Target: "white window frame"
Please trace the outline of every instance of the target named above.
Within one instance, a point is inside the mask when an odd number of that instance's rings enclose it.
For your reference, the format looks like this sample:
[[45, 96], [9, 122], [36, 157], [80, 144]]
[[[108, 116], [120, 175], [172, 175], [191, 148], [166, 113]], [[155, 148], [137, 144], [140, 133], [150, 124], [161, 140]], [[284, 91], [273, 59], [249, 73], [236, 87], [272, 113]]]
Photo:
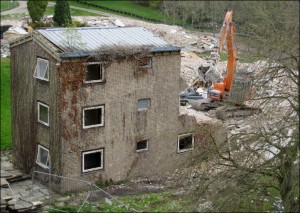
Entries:
[[[35, 78], [49, 82], [49, 73], [50, 75], [49, 70], [49, 61], [45, 59], [39, 58], [37, 58], [37, 60], [35, 70], [33, 77]], [[37, 76], [37, 72], [38, 64], [39, 61], [43, 61], [47, 63], [47, 65], [45, 75], [44, 77]], [[45, 78], [47, 71], [48, 73], [48, 78]]]
[[[138, 99], [137, 104], [137, 110], [140, 111], [145, 111], [150, 109], [151, 105], [151, 99], [149, 98], [141, 98], [143, 99]], [[138, 108], [138, 102], [143, 100], [149, 100], [149, 104], [147, 108]]]
[[[192, 133], [188, 133], [184, 134], [178, 135], [177, 146], [177, 152], [180, 153], [193, 150], [194, 148], [194, 134]], [[180, 139], [185, 136], [189, 136], [191, 135], [192, 137], [192, 147], [187, 149], [180, 149], [182, 150], [179, 149], [180, 145], [179, 147], [180, 143]]]
[[[49, 149], [46, 148], [38, 144], [38, 151], [37, 155], [36, 162], [38, 165], [46, 169], [49, 169], [50, 163], [49, 161], [50, 157], [49, 153]], [[48, 155], [46, 165], [42, 163], [41, 161], [40, 163], [40, 149], [42, 149], [48, 152]], [[47, 166], [48, 162], [49, 164], [49, 166]]]
[[[104, 158], [103, 155], [103, 149], [96, 149], [98, 150], [87, 151], [83, 151], [82, 154], [82, 171], [83, 173], [87, 172], [96, 171], [94, 170], [99, 170], [103, 169], [104, 162], [103, 159]], [[101, 163], [100, 161], [101, 166], [99, 167], [94, 168], [90, 169], [84, 169], [85, 161], [84, 159], [85, 155], [93, 153], [97, 153], [95, 152], [101, 152]]]
[[[84, 108], [83, 109], [82, 124], [84, 130], [85, 129], [91, 128], [104, 126], [104, 105], [99, 105], [101, 106], [97, 106]], [[101, 122], [100, 124], [94, 125], [85, 126], [85, 111], [88, 110], [95, 109], [99, 109], [100, 107], [102, 111]]]
[[146, 62], [149, 62], [145, 65], [139, 65], [139, 68], [148, 68], [146, 69], [152, 68], [152, 57], [146, 57], [148, 61]]
[[87, 66], [90, 65], [99, 64], [100, 66], [100, 70], [99, 68], [100, 75], [102, 78], [98, 80], [96, 80], [86, 81], [84, 78], [84, 83], [88, 84], [93, 83], [99, 83], [104, 81], [104, 68], [103, 64], [105, 63], [99, 62], [87, 62], [89, 63], [84, 63], [84, 64], [86, 67], [88, 73], [88, 69]]
[[[49, 126], [49, 106], [43, 103], [39, 102], [37, 102], [38, 104], [38, 122], [47, 126]], [[41, 105], [47, 108], [48, 110], [48, 123], [44, 122], [45, 121], [40, 120], [40, 105]]]
[[[141, 152], [149, 150], [148, 149], [149, 144], [149, 140], [147, 139], [145, 140], [141, 140], [137, 142], [136, 143], [136, 152]], [[142, 142], [142, 141], [146, 141], [147, 143], [147, 145], [145, 149], [141, 149], [137, 150], [137, 143]]]

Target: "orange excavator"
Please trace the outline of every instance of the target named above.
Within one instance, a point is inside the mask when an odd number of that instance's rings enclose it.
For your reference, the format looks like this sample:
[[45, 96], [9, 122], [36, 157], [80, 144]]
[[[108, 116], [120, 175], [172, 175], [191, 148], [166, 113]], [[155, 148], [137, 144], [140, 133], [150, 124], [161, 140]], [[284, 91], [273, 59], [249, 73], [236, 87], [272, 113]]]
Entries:
[[220, 119], [224, 119], [229, 117], [248, 116], [260, 112], [260, 109], [253, 108], [245, 105], [244, 102], [250, 98], [253, 76], [254, 73], [250, 70], [246, 69], [240, 70], [236, 73], [237, 61], [237, 49], [235, 31], [235, 25], [232, 21], [233, 11], [227, 11], [224, 22], [220, 33], [221, 35], [217, 47], [216, 54], [212, 54], [211, 61], [213, 62], [211, 66], [215, 66], [215, 62], [217, 62], [223, 48], [225, 41], [227, 45], [227, 55], [228, 59], [227, 64], [227, 71], [223, 80], [216, 82], [219, 77], [218, 69], [209, 68], [209, 70], [215, 70], [216, 72], [209, 73], [209, 71], [206, 72], [204, 78], [207, 78], [210, 82], [214, 83], [208, 88], [207, 97], [201, 100], [190, 100], [189, 103], [195, 110], [206, 111], [212, 109], [216, 109], [216, 116]]
[[217, 50], [218, 56], [222, 53], [221, 52], [226, 38], [228, 56], [227, 69], [227, 73], [223, 80], [220, 82], [214, 83], [212, 87], [208, 89], [208, 98], [219, 101], [220, 100], [222, 100], [227, 92], [230, 92], [232, 86], [234, 75], [236, 69], [237, 51], [235, 32], [235, 25], [232, 21], [233, 12], [229, 10], [226, 14], [225, 19], [223, 25], [221, 29], [221, 34]]

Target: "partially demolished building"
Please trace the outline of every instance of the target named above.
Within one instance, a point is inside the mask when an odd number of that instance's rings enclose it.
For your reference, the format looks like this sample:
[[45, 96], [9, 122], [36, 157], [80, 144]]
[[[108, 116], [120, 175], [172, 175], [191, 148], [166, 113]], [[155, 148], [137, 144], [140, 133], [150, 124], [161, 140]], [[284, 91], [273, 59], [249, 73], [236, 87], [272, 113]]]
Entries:
[[200, 122], [194, 117], [180, 114], [179, 88], [180, 74], [180, 48], [172, 46], [143, 28], [135, 27], [118, 28], [114, 27], [88, 27], [75, 29], [53, 28], [38, 29], [10, 44], [11, 55], [12, 119], [14, 164], [26, 172], [41, 170], [55, 174], [89, 180], [118, 181], [132, 177], [157, 175], [172, 172], [177, 168], [187, 165], [193, 157], [198, 156], [211, 141], [222, 139], [222, 129], [215, 123], [206, 121]]

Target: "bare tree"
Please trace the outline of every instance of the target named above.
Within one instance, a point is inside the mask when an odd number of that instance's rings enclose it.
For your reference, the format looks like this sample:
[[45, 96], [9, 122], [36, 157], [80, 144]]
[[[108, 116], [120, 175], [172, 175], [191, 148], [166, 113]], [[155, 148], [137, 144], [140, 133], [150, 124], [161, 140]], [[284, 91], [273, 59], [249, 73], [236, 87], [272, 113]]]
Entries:
[[211, 147], [211, 152], [207, 152], [207, 157], [211, 165], [209, 171], [211, 175], [208, 182], [198, 187], [202, 195], [211, 187], [222, 195], [214, 197], [212, 207], [214, 211], [240, 211], [233, 207], [239, 203], [240, 199], [254, 194], [258, 197], [266, 197], [271, 190], [278, 194], [285, 212], [299, 212], [299, 92], [299, 2], [278, 1], [280, 2], [254, 2], [250, 4], [247, 24], [243, 25], [240, 29], [246, 37], [245, 42], [253, 48], [254, 52], [260, 54], [265, 60], [253, 65], [252, 69], [256, 74], [254, 85], [255, 95], [253, 99], [247, 103], [262, 110], [260, 114], [242, 119], [228, 119], [224, 121], [229, 131], [227, 142], [221, 145], [215, 144]]

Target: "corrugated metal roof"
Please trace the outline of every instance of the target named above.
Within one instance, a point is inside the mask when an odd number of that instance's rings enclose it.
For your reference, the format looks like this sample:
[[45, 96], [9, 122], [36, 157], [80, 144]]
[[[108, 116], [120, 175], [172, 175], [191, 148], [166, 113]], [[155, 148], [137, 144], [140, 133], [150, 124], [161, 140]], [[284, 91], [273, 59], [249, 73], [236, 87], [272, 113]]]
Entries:
[[53, 28], [37, 29], [38, 32], [48, 39], [52, 43], [57, 46], [65, 52], [94, 51], [100, 48], [105, 45], [121, 45], [144, 46], [151, 46], [159, 48], [172, 47], [170, 45], [160, 38], [156, 36], [147, 30], [141, 27], [126, 27], [122, 28], [116, 27], [85, 27], [81, 28]]

